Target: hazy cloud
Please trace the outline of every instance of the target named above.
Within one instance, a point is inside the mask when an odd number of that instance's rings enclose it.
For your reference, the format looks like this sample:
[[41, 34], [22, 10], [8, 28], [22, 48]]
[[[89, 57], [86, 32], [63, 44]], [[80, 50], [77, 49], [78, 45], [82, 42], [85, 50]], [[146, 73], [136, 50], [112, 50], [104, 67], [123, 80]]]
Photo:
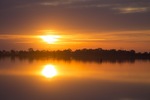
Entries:
[[[65, 35], [65, 33], [61, 35], [59, 36], [61, 36], [60, 40], [64, 42], [65, 41], [81, 42], [98, 42], [107, 41], [105, 42], [110, 41], [133, 41], [137, 42], [146, 41], [150, 41], [150, 30], [142, 30], [140, 31], [124, 31], [112, 32], [102, 33], [104, 32], [98, 33], [94, 33], [90, 35], [84, 34], [79, 34], [69, 35]], [[41, 35], [0, 35], [0, 40], [17, 40], [15, 41], [20, 40], [18, 41], [22, 40], [24, 43], [24, 40], [31, 39], [29, 40], [34, 39], [39, 39], [39, 36]]]
[[32, 38], [36, 38], [36, 36], [26, 35], [0, 35], [0, 39], [19, 39]]
[[122, 7], [118, 8], [113, 8], [116, 10], [120, 13], [136, 13], [145, 12], [149, 11], [149, 7]]
[[132, 2], [120, 3], [112, 7], [112, 9], [117, 11], [117, 12], [125, 14], [130, 13], [134, 13], [149, 12], [150, 10], [150, 2], [146, 2], [138, 1], [136, 2]]
[[92, 0], [48, 0], [50, 1], [46, 0], [45, 1], [41, 1], [41, 2], [37, 4], [44, 6], [57, 6], [66, 5], [70, 5], [75, 3], [79, 3], [91, 1]]
[[58, 0], [51, 2], [43, 2], [39, 3], [39, 5], [46, 6], [57, 6], [70, 4], [73, 2], [69, 0], [63, 1], [56, 1]]

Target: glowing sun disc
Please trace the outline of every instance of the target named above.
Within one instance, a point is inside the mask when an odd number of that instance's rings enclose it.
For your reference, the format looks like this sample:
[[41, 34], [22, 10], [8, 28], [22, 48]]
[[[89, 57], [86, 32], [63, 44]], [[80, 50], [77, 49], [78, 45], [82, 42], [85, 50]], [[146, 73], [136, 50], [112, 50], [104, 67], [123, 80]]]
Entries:
[[42, 75], [47, 78], [51, 78], [57, 75], [57, 72], [54, 66], [52, 65], [46, 65], [42, 71]]
[[58, 41], [59, 36], [55, 35], [46, 35], [44, 36], [40, 36], [40, 38], [44, 41], [49, 44], [52, 44], [56, 42], [57, 41]]

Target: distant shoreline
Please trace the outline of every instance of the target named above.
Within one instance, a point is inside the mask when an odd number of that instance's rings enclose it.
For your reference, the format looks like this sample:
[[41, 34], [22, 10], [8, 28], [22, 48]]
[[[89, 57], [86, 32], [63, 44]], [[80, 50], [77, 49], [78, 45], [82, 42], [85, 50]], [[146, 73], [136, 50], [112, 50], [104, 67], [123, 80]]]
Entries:
[[114, 50], [116, 49], [105, 50], [101, 48], [93, 49], [78, 49], [74, 51], [70, 50], [72, 49], [60, 50], [53, 51], [43, 50], [34, 50], [31, 48], [30, 48], [26, 51], [21, 51], [23, 50], [18, 51], [12, 50], [8, 51], [2, 50], [4, 51], [0, 51], [0, 58], [9, 57], [13, 58], [26, 59], [34, 59], [51, 58], [67, 60], [72, 60], [70, 59], [85, 61], [93, 61], [100, 62], [104, 61], [121, 62], [125, 61], [134, 62], [136, 60], [150, 60], [150, 52], [148, 53], [149, 52], [140, 53], [142, 52], [137, 53], [133, 50], [128, 51], [126, 50]]

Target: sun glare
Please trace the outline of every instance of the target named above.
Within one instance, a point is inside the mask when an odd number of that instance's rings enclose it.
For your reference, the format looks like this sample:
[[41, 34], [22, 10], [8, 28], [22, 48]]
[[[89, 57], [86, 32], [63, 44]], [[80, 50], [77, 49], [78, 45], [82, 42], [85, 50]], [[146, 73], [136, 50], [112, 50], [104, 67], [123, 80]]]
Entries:
[[52, 78], [57, 75], [57, 71], [53, 65], [46, 65], [42, 71], [43, 72], [41, 72], [44, 77], [48, 78]]
[[49, 44], [53, 44], [58, 41], [58, 40], [60, 37], [61, 36], [53, 35], [46, 35], [44, 36], [40, 36], [40, 38], [44, 41]]

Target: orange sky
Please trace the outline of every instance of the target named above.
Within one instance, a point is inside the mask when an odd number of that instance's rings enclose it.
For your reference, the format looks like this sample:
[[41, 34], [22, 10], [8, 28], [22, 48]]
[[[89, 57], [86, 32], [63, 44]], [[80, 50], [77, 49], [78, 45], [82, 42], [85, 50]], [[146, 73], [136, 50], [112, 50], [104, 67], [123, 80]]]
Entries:
[[[69, 48], [74, 50], [75, 49], [90, 48], [94, 48], [113, 49], [122, 49], [129, 50], [134, 49], [137, 51], [149, 51], [150, 49], [149, 45], [150, 39], [150, 33], [149, 35], [150, 30], [142, 31], [127, 31], [105, 32], [98, 34], [100, 33], [81, 33], [59, 32], [52, 30], [41, 30], [37, 32], [37, 33], [29, 35], [0, 35], [0, 40], [2, 41], [0, 44], [0, 46], [4, 48], [5, 49], [26, 50], [31, 47], [35, 49], [40, 49], [40, 50], [44, 49], [48, 50], [67, 49]], [[52, 40], [52, 38], [56, 39], [56, 41], [52, 41], [52, 43], [49, 43], [45, 41], [40, 37], [42, 36], [46, 37], [48, 36], [49, 37], [48, 40]], [[2, 42], [6, 42], [4, 46]]]

